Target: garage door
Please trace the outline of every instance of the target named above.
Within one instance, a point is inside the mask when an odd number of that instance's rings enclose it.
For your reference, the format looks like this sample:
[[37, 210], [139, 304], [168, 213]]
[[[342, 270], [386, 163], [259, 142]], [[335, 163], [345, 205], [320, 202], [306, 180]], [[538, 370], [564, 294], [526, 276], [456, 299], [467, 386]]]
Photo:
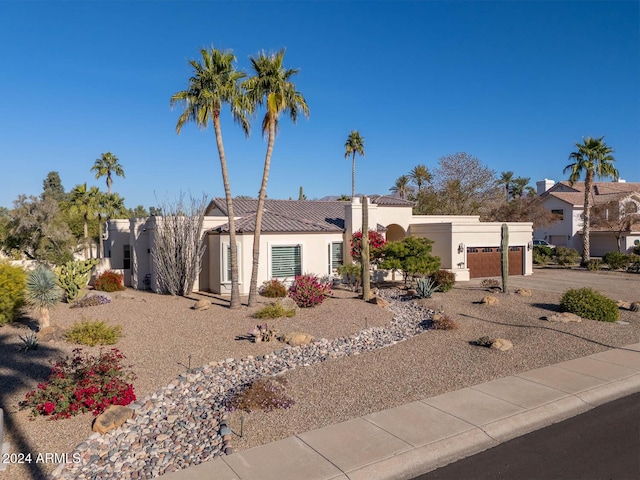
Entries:
[[[467, 263], [470, 273], [470, 278], [501, 276], [500, 258], [501, 256], [500, 247], [467, 247]], [[523, 275], [523, 257], [524, 247], [520, 246], [509, 247], [509, 275]]]

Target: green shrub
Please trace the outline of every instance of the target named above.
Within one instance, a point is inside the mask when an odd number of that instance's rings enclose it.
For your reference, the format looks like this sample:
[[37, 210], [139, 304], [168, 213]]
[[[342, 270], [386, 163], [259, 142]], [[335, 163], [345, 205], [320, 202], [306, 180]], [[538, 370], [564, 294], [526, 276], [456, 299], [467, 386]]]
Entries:
[[446, 292], [452, 289], [455, 283], [455, 273], [445, 270], [439, 270], [431, 276], [435, 282], [441, 292]]
[[579, 262], [580, 258], [579, 252], [575, 249], [562, 246], [558, 246], [555, 250], [555, 257], [558, 264], [562, 266], [566, 266], [573, 265]]
[[264, 282], [259, 291], [260, 295], [270, 298], [282, 298], [286, 297], [287, 293], [287, 287], [280, 280], [276, 279], [272, 279]]
[[533, 247], [532, 259], [534, 264], [542, 265], [546, 265], [552, 259], [553, 253], [553, 249], [546, 246], [539, 246], [537, 245]]
[[10, 265], [8, 262], [0, 261], [0, 326], [12, 321], [18, 317], [21, 308], [24, 304], [24, 294], [26, 278], [25, 271], [20, 267]]
[[598, 259], [590, 259], [586, 266], [587, 270], [594, 271], [599, 270], [601, 267], [602, 261]]
[[123, 281], [124, 277], [123, 274], [116, 272], [112, 270], [108, 270], [99, 275], [95, 281], [94, 288], [101, 291], [110, 292], [125, 290]]
[[603, 262], [609, 265], [609, 267], [613, 270], [621, 269], [631, 262], [631, 257], [628, 255], [615, 251], [613, 252], [607, 252], [603, 257]]
[[560, 307], [562, 311], [573, 313], [583, 318], [601, 321], [614, 322], [619, 319], [619, 310], [616, 302], [597, 292], [589, 287], [578, 289], [571, 289], [565, 292], [560, 301]]
[[81, 322], [75, 322], [67, 332], [65, 336], [67, 340], [71, 342], [90, 346], [103, 345], [114, 345], [122, 335], [122, 326], [109, 326], [104, 321], [83, 319]]
[[635, 255], [640, 255], [640, 244], [637, 244], [633, 246], [633, 247], [632, 253]]
[[295, 309], [287, 309], [280, 303], [271, 303], [258, 310], [253, 316], [254, 318], [263, 319], [267, 318], [269, 319], [285, 317], [291, 317], [295, 316]]

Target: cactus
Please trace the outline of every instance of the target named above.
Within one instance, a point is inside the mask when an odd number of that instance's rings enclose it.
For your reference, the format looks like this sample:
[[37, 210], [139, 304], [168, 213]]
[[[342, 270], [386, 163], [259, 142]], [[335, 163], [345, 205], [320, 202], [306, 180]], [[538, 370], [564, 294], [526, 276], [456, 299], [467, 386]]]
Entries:
[[416, 293], [416, 297], [421, 298], [431, 298], [433, 294], [438, 288], [436, 283], [433, 279], [429, 277], [430, 278], [420, 278], [417, 280]]
[[501, 229], [501, 263], [502, 285], [502, 292], [508, 294], [508, 263], [509, 243], [508, 224], [502, 224]]
[[98, 259], [91, 259], [82, 261], [79, 260], [68, 262], [56, 268], [57, 283], [64, 291], [66, 301], [70, 303], [76, 300], [79, 296], [81, 291], [88, 283], [92, 268], [98, 264]]

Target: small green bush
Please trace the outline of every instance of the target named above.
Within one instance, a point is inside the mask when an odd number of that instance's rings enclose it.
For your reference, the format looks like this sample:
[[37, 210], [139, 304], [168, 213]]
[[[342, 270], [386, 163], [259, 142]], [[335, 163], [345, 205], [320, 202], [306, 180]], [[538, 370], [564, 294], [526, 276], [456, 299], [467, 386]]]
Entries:
[[616, 322], [619, 318], [619, 310], [616, 302], [597, 292], [589, 287], [578, 289], [571, 289], [565, 292], [560, 301], [560, 307], [562, 311], [573, 313], [583, 318], [601, 321], [612, 322]]
[[287, 309], [280, 303], [270, 303], [256, 312], [253, 316], [259, 319], [269, 319], [285, 317], [291, 317], [295, 316], [295, 309]]
[[626, 271], [629, 273], [636, 273], [636, 274], [640, 273], [640, 257], [636, 257], [636, 258], [632, 263], [627, 266]]
[[441, 292], [447, 292], [452, 289], [455, 283], [455, 273], [445, 270], [439, 270], [431, 276], [435, 282]]
[[562, 246], [558, 246], [555, 250], [555, 258], [559, 265], [564, 266], [568, 266], [573, 265], [579, 262], [580, 258], [579, 252], [575, 249]]
[[602, 262], [601, 260], [597, 259], [590, 259], [586, 266], [587, 270], [594, 271], [598, 270], [601, 268]]
[[71, 342], [90, 346], [103, 345], [112, 345], [116, 343], [122, 335], [122, 326], [109, 326], [104, 321], [83, 319], [81, 322], [75, 322], [66, 334], [66, 339]]
[[272, 279], [264, 282], [259, 291], [260, 295], [270, 298], [282, 298], [286, 297], [287, 293], [287, 287], [278, 279]]
[[123, 274], [110, 270], [108, 270], [99, 275], [95, 281], [94, 288], [101, 291], [110, 292], [125, 290], [123, 281], [124, 277]]
[[616, 270], [627, 266], [631, 261], [631, 257], [628, 255], [615, 251], [613, 252], [607, 252], [603, 257], [603, 262], [609, 265], [612, 270]]
[[21, 267], [13, 266], [7, 262], [0, 261], [0, 326], [12, 321], [18, 317], [21, 308], [24, 304], [24, 293], [26, 282], [26, 273]]
[[633, 246], [633, 247], [632, 253], [635, 255], [640, 255], [640, 244], [637, 244]]
[[553, 250], [546, 246], [539, 246], [537, 245], [533, 247], [532, 259], [534, 264], [545, 265], [551, 261], [553, 254]]

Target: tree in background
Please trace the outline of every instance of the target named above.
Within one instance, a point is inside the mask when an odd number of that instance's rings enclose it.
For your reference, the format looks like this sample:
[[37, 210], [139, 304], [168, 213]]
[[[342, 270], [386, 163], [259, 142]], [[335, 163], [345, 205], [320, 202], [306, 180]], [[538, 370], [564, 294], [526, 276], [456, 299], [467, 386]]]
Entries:
[[514, 171], [507, 171], [505, 172], [501, 172], [501, 177], [497, 180], [496, 185], [504, 187], [505, 191], [505, 196], [507, 203], [510, 199], [512, 194], [512, 183], [514, 176]]
[[612, 232], [616, 239], [617, 243], [617, 251], [621, 253], [626, 253], [621, 251], [621, 239], [624, 234], [640, 228], [640, 214], [635, 203], [631, 201], [626, 202], [621, 205], [619, 200], [613, 200], [604, 204], [598, 204], [593, 206], [591, 220], [592, 226], [598, 229]]
[[560, 220], [560, 216], [553, 213], [545, 207], [540, 197], [533, 195], [527, 195], [513, 198], [508, 202], [504, 202], [495, 207], [492, 211], [487, 214], [486, 219], [490, 221], [503, 222], [533, 222], [533, 229], [538, 229], [544, 226], [550, 225]]
[[411, 182], [416, 185], [417, 189], [417, 194], [418, 198], [419, 198], [424, 186], [432, 181], [432, 176], [428, 169], [425, 165], [421, 164], [415, 166], [409, 173], [408, 175]]
[[615, 180], [619, 179], [619, 173], [613, 165], [615, 159], [612, 155], [613, 149], [607, 146], [602, 138], [583, 137], [583, 143], [575, 143], [576, 150], [569, 155], [569, 159], [574, 161], [564, 168], [563, 173], [570, 172], [569, 180], [570, 186], [579, 180], [583, 172], [585, 173], [584, 187], [583, 238], [582, 265], [586, 266], [590, 259], [590, 218], [593, 201], [592, 189], [595, 176], [599, 178], [607, 177]]
[[250, 58], [254, 75], [250, 78], [244, 81], [242, 85], [251, 104], [257, 106], [264, 106], [266, 111], [262, 124], [262, 135], [268, 135], [268, 142], [261, 185], [259, 192], [254, 231], [252, 271], [248, 304], [252, 306], [257, 295], [257, 283], [260, 249], [260, 238], [263, 210], [270, 165], [280, 113], [287, 112], [291, 120], [295, 124], [300, 113], [308, 117], [309, 109], [303, 94], [296, 90], [296, 85], [291, 81], [292, 77], [298, 73], [299, 69], [284, 69], [283, 64], [285, 49], [269, 55], [264, 52]]
[[90, 219], [97, 217], [97, 212], [100, 193], [99, 189], [95, 186], [87, 189], [87, 183], [74, 186], [70, 193], [68, 205], [69, 211], [81, 215], [83, 222], [83, 240], [84, 258], [87, 259], [90, 257], [89, 246], [89, 231], [88, 227]]
[[394, 186], [389, 189], [392, 192], [398, 195], [402, 199], [406, 199], [411, 192], [410, 181], [410, 177], [406, 175], [402, 175], [396, 179]]
[[231, 261], [231, 291], [230, 308], [237, 308], [241, 307], [238, 280], [238, 267], [235, 220], [234, 211], [220, 121], [220, 113], [225, 104], [229, 106], [234, 120], [241, 126], [247, 137], [251, 129], [246, 115], [251, 106], [239, 87], [239, 81], [247, 75], [243, 72], [236, 70], [235, 64], [236, 58], [230, 51], [219, 51], [212, 46], [210, 50], [201, 49], [202, 63], [191, 59], [192, 75], [189, 80], [188, 88], [173, 95], [170, 102], [172, 107], [178, 103], [185, 107], [176, 125], [176, 133], [179, 134], [186, 123], [192, 121], [201, 129], [205, 129], [210, 121], [213, 125], [221, 168], [226, 201], [229, 229]]
[[95, 164], [91, 167], [91, 171], [95, 173], [95, 178], [98, 179], [102, 177], [106, 177], [106, 181], [108, 194], [112, 193], [111, 187], [112, 185], [112, 173], [123, 178], [125, 178], [124, 170], [117, 157], [110, 152], [102, 153], [100, 158], [95, 160]]
[[58, 171], [51, 171], [43, 181], [43, 191], [41, 195], [42, 198], [48, 197], [52, 198], [58, 202], [63, 202], [66, 198], [66, 194], [59, 175]]
[[511, 194], [512, 198], [519, 198], [525, 196], [535, 196], [536, 192], [534, 188], [528, 185], [530, 181], [530, 177], [518, 177], [513, 180], [511, 188]]
[[[137, 216], [132, 216], [131, 212], [126, 209], [123, 198], [116, 193], [112, 194], [101, 192], [97, 192], [94, 199], [95, 203], [94, 206], [98, 224], [98, 232], [95, 239], [98, 246], [97, 257], [101, 259], [103, 250], [103, 237], [104, 223], [114, 218], [120, 217], [135, 218]], [[148, 215], [142, 215], [139, 217], [144, 217]], [[139, 213], [147, 213], [145, 211]]]
[[345, 143], [345, 158], [349, 158], [349, 156], [352, 156], [352, 187], [351, 198], [355, 198], [355, 173], [356, 169], [355, 164], [356, 154], [361, 155], [364, 159], [365, 155], [365, 148], [364, 139], [357, 130], [352, 130], [349, 135]]
[[150, 216], [149, 212], [143, 205], [139, 205], [132, 209], [127, 209], [127, 217], [130, 218], [145, 218]]

